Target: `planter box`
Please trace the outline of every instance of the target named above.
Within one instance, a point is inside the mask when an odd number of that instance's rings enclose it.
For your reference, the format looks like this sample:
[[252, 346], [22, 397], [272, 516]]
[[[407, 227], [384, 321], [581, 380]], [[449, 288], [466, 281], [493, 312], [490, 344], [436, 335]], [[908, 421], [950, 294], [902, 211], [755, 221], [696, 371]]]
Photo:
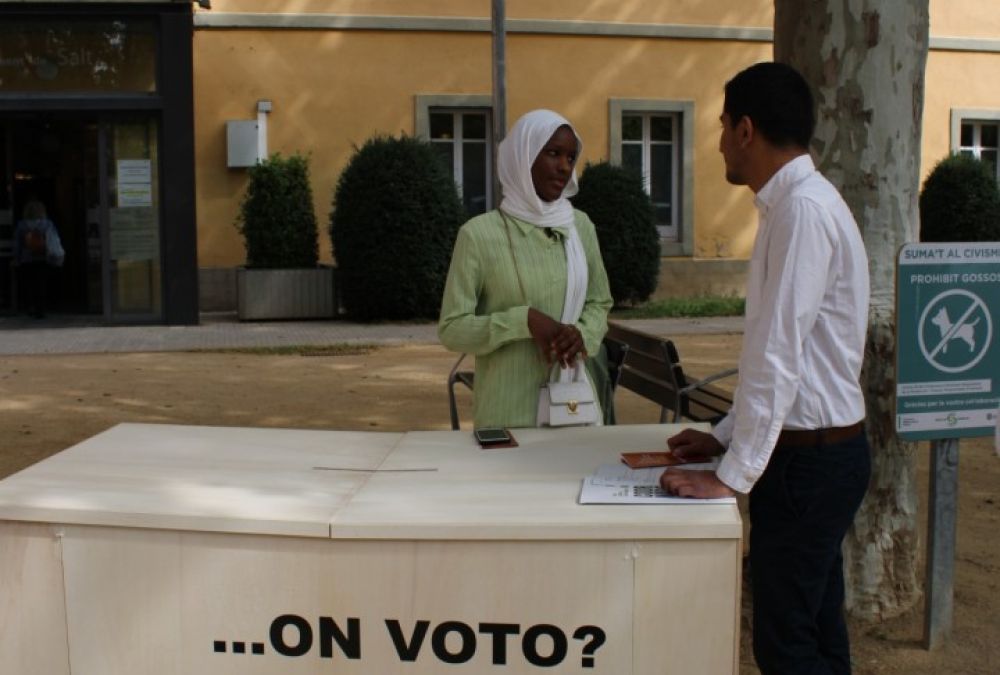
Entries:
[[332, 267], [318, 267], [310, 269], [253, 269], [241, 268], [237, 270], [237, 286], [238, 316], [240, 320], [331, 318], [335, 316], [334, 271]]

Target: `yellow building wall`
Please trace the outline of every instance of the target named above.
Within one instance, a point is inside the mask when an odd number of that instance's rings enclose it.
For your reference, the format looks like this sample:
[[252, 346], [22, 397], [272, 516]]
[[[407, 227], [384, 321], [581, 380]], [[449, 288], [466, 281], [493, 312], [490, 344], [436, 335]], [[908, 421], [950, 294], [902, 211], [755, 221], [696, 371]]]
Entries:
[[[754, 232], [746, 226], [755, 223], [751, 194], [745, 189], [734, 188], [724, 180], [724, 165], [718, 150], [719, 120], [723, 99], [723, 85], [734, 73], [756, 62], [771, 59], [771, 44], [763, 43], [623, 38], [558, 38], [523, 37], [508, 42], [508, 124], [532, 108], [547, 107], [560, 111], [575, 124], [585, 144], [581, 162], [606, 160], [609, 155], [608, 99], [613, 98], [694, 100], [694, 257], [749, 257]], [[559, 64], [551, 62], [551, 49], [560, 54], [574, 54]]]
[[331, 261], [328, 221], [334, 185], [354, 148], [376, 133], [413, 133], [415, 93], [490, 93], [489, 40], [473, 34], [435, 34], [408, 32], [314, 31], [240, 31], [197, 31], [195, 35], [195, 106], [196, 174], [198, 182], [199, 267], [240, 265], [245, 258], [242, 238], [233, 225], [246, 184], [246, 170], [226, 168], [226, 120], [256, 119], [256, 101], [268, 98], [274, 105], [268, 119], [268, 152], [309, 153], [314, 204], [319, 224], [321, 259]]
[[[357, 145], [376, 133], [414, 133], [415, 94], [491, 94], [491, 58], [489, 34], [350, 31], [212, 31], [195, 32], [195, 103], [198, 192], [199, 266], [233, 266], [243, 263], [243, 241], [233, 224], [246, 182], [246, 170], [226, 168], [225, 120], [255, 118], [257, 99], [271, 99], [274, 108], [268, 119], [269, 152], [310, 153], [315, 206], [320, 225], [322, 259], [331, 260], [329, 237], [325, 233], [335, 181]], [[517, 35], [507, 40], [508, 124], [532, 108], [547, 107], [561, 112], [576, 125], [585, 145], [581, 161], [599, 161], [608, 157], [608, 98], [654, 98], [695, 100], [695, 208], [696, 256], [746, 256], [753, 235], [744, 233], [751, 197], [726, 185], [716, 147], [722, 85], [737, 70], [771, 55], [767, 43], [723, 43], [716, 41]], [[567, 56], [553, 61], [551, 54]]]
[[[950, 126], [951, 110], [956, 109], [980, 109], [995, 112], [1000, 111], [1000, 89], [997, 85], [997, 75], [1000, 71], [1000, 53], [990, 52], [951, 51], [933, 48], [928, 56], [925, 78], [925, 100], [922, 135], [922, 174], [924, 180], [936, 163], [947, 156], [951, 149]], [[930, 30], [932, 38], [962, 38], [1000, 40], [1000, 5], [994, 0], [932, 0], [930, 4]]]
[[930, 32], [933, 37], [958, 37], [995, 39], [1000, 38], [1000, 5], [994, 0], [930, 0]]
[[928, 58], [925, 80], [925, 101], [922, 142], [922, 173], [925, 178], [935, 164], [951, 152], [950, 118], [952, 109], [980, 109], [995, 112], [1000, 111], [1000, 89], [997, 85], [997, 75], [1000, 71], [1000, 53], [976, 53], [949, 51], [933, 51]]
[[[327, 229], [333, 188], [354, 147], [376, 133], [414, 133], [415, 94], [491, 94], [491, 46], [489, 33], [346, 30], [294, 30], [198, 29], [195, 33], [195, 106], [197, 151], [199, 266], [226, 267], [243, 264], [243, 241], [233, 225], [246, 182], [246, 170], [226, 168], [225, 120], [255, 118], [257, 99], [271, 99], [274, 111], [269, 115], [269, 152], [309, 152], [322, 260], [332, 260]], [[582, 162], [608, 158], [609, 98], [689, 100], [694, 102], [694, 257], [748, 259], [757, 223], [750, 191], [726, 184], [717, 144], [724, 81], [748, 64], [772, 58], [770, 42], [527, 34], [513, 32], [507, 36], [508, 125], [529, 109], [549, 106], [574, 122], [585, 144]], [[507, 18], [769, 28], [774, 7], [770, 1], [684, 0], [675, 2], [602, 0], [570, 4], [545, 0], [507, 0]], [[1000, 110], [999, 53], [932, 50], [928, 59], [922, 157], [924, 175], [949, 152], [950, 113], [953, 108]], [[271, 12], [401, 16], [488, 17], [489, 0], [213, 0], [213, 12]], [[1000, 16], [982, 0], [934, 0], [931, 7], [931, 37], [995, 38], [1000, 35]]]

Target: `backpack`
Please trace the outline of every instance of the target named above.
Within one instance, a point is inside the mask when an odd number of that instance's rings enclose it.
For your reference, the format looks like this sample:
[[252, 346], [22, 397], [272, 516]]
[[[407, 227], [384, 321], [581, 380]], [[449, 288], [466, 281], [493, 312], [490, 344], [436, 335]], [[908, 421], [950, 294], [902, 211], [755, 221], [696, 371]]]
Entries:
[[40, 230], [34, 229], [29, 229], [25, 231], [23, 242], [26, 249], [34, 256], [44, 256], [47, 251], [47, 247], [46, 236]]

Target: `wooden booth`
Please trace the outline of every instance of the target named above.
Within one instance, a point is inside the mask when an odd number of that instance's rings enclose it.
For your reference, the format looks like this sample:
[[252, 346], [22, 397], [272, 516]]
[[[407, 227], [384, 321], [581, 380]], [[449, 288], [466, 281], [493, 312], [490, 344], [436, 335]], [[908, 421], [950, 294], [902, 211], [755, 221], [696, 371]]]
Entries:
[[742, 527], [735, 504], [579, 505], [581, 480], [599, 465], [617, 461], [620, 452], [661, 448], [673, 425], [648, 425], [552, 430], [516, 430], [518, 448], [480, 450], [469, 432], [375, 433], [121, 424], [0, 482], [0, 673], [135, 675], [362, 673], [603, 673], [609, 675], [675, 673], [715, 675], [737, 672]]

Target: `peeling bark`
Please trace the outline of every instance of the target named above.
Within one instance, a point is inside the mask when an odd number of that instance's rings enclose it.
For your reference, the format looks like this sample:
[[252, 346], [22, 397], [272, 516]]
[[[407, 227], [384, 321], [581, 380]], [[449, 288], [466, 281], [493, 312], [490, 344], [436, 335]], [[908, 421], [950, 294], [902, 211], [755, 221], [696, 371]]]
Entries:
[[917, 574], [916, 488], [914, 484], [914, 444], [899, 442], [894, 433], [895, 350], [894, 315], [895, 258], [900, 245], [917, 239], [921, 127], [928, 38], [928, 0], [897, 0], [892, 3], [864, 0], [775, 0], [774, 58], [800, 70], [811, 85], [817, 104], [817, 130], [812, 149], [818, 167], [840, 190], [862, 230], [870, 262], [872, 298], [863, 382], [866, 390], [867, 430], [873, 450], [873, 476], [868, 495], [844, 544], [848, 612], [860, 617], [875, 620], [895, 616], [911, 608], [920, 597]]

